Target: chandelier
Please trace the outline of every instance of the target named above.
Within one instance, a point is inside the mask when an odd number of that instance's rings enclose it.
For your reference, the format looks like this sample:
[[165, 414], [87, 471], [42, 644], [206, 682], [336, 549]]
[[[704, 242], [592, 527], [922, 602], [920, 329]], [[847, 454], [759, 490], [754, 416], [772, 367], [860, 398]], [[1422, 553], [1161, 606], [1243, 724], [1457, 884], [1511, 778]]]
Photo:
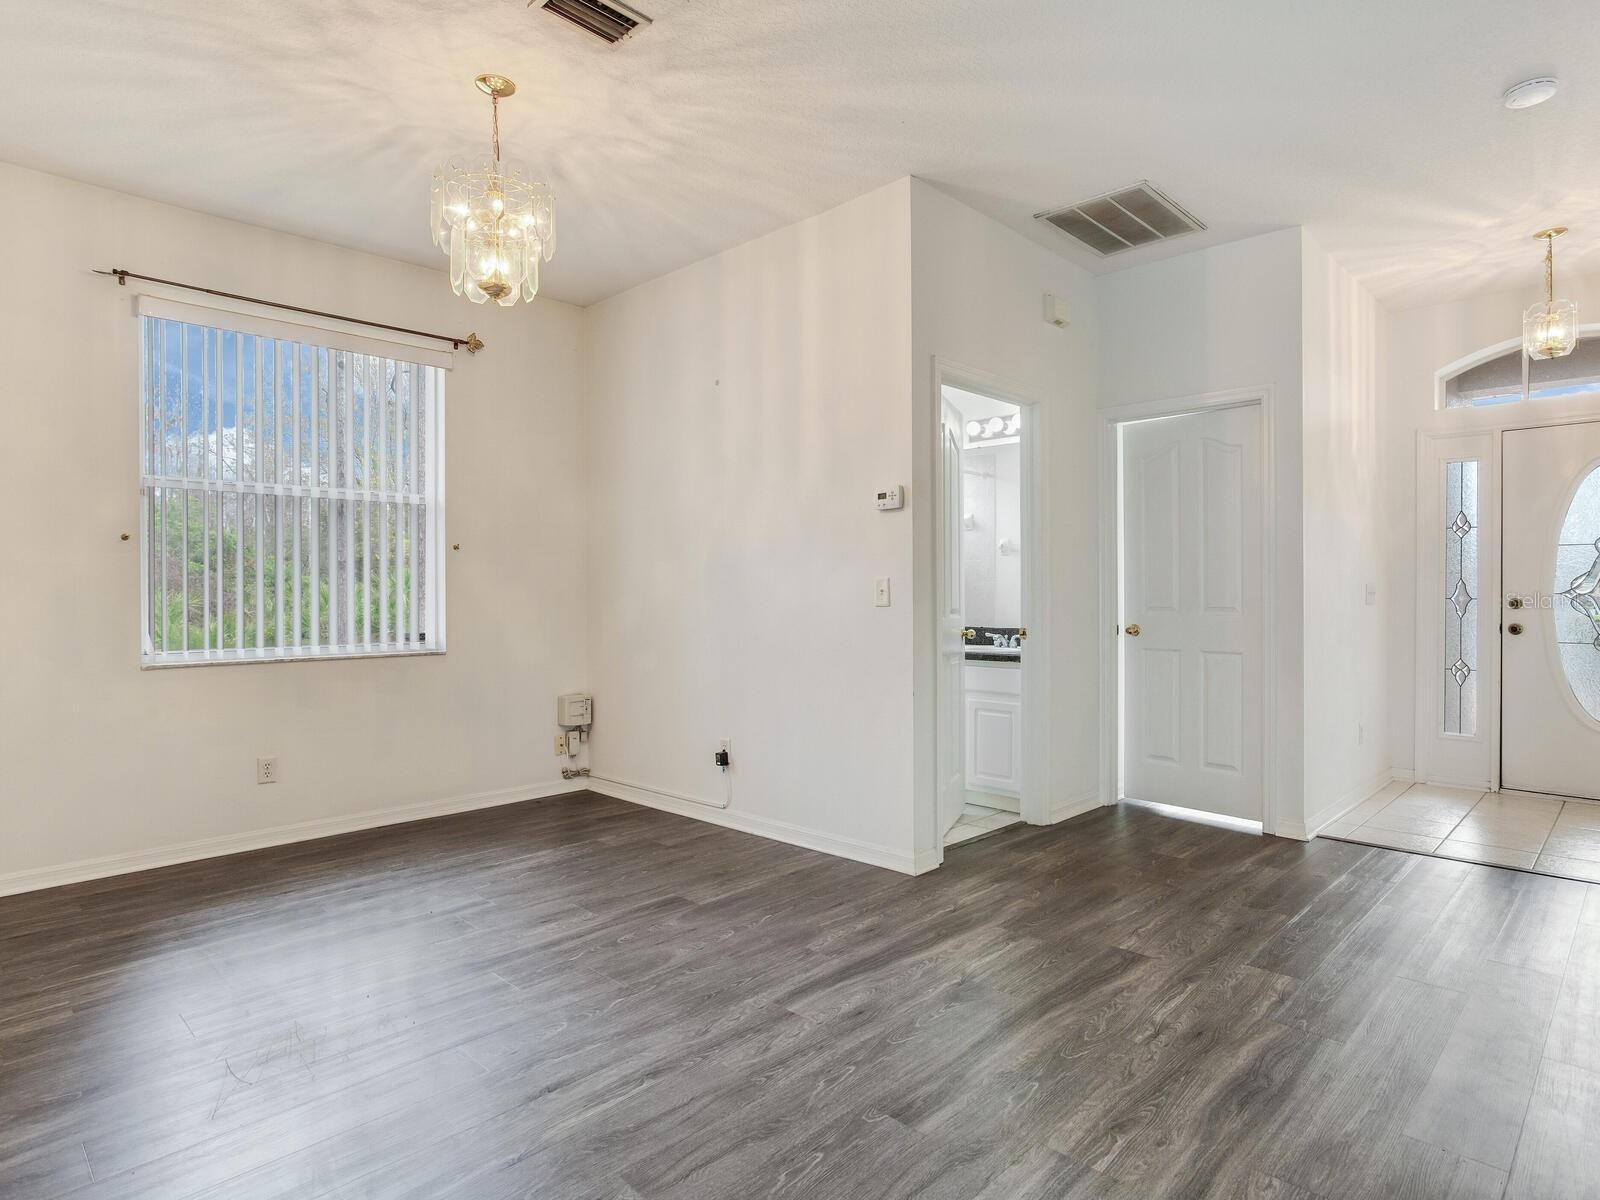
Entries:
[[1579, 339], [1577, 309], [1573, 300], [1555, 300], [1553, 284], [1553, 244], [1555, 238], [1567, 232], [1566, 228], [1558, 226], [1539, 231], [1534, 238], [1545, 240], [1545, 300], [1528, 307], [1523, 317], [1523, 341], [1526, 354], [1532, 359], [1550, 359], [1565, 356], [1573, 351]]
[[478, 75], [475, 85], [492, 100], [492, 157], [468, 162], [452, 161], [435, 169], [432, 185], [431, 226], [434, 243], [449, 255], [451, 284], [455, 293], [480, 304], [490, 299], [503, 306], [514, 305], [519, 297], [529, 301], [537, 294], [539, 261], [549, 261], [554, 252], [553, 191], [518, 165], [501, 162], [498, 111], [500, 100], [515, 93], [515, 83], [501, 75]]

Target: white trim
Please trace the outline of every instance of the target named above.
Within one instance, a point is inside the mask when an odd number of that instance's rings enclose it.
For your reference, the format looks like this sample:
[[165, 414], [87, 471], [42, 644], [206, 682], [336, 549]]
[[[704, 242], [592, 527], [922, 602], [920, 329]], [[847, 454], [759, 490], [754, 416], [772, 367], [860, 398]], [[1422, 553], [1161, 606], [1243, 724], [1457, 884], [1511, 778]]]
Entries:
[[1102, 630], [1100, 657], [1100, 803], [1110, 805], [1121, 799], [1119, 635], [1120, 587], [1120, 477], [1117, 447], [1118, 426], [1132, 422], [1241, 407], [1257, 406], [1261, 414], [1262, 494], [1262, 826], [1265, 833], [1305, 840], [1303, 826], [1281, 815], [1277, 746], [1279, 742], [1277, 690], [1277, 487], [1274, 446], [1274, 397], [1270, 385], [1119, 405], [1100, 410], [1100, 592], [1098, 628]]
[[1053, 801], [1048, 810], [1046, 824], [1056, 824], [1103, 806], [1098, 785], [1082, 792]]
[[[1046, 469], [1048, 415], [1041, 397], [1017, 387], [992, 373], [937, 354], [931, 357], [932, 484], [937, 495], [942, 472], [941, 437], [943, 387], [950, 386], [1024, 408], [1022, 470], [1023, 614], [1028, 644], [1022, 667], [1023, 746], [1019, 815], [1031, 825], [1051, 824], [1055, 819], [1049, 815], [1051, 722], [1050, 657], [1051, 590], [1048, 567], [1049, 527], [1049, 473]], [[937, 831], [939, 727], [939, 638], [935, 627], [924, 650], [932, 667], [933, 698], [929, 747], [932, 757], [934, 785], [928, 795], [916, 798], [919, 807], [932, 807], [935, 817], [926, 824]], [[939, 580], [943, 551], [942, 530], [933, 531], [932, 579]], [[915, 859], [942, 862], [944, 849], [941, 843], [915, 851]]]
[[293, 322], [263, 314], [274, 310], [223, 300], [204, 303], [177, 300], [149, 290], [135, 294], [136, 314], [202, 326], [391, 359], [398, 359], [446, 370], [454, 368], [454, 352], [442, 350], [398, 334], [386, 337], [347, 332], [344, 323], [334, 319]]
[[1324, 828], [1374, 796], [1397, 783], [1410, 783], [1410, 772], [1400, 772], [1389, 770], [1380, 772], [1373, 780], [1356, 786], [1315, 814], [1308, 814], [1306, 823], [1307, 840], [1317, 835]]
[[0, 875], [0, 896], [16, 894], [191, 862], [482, 809], [581, 792], [584, 786], [568, 781], [555, 781], [444, 798], [408, 805], [313, 820], [244, 833], [223, 836]]
[[[671, 800], [689, 803], [704, 807], [722, 810], [731, 808], [732, 798], [731, 776], [726, 776], [726, 790], [724, 798], [721, 802], [704, 799], [696, 796], [671, 791], [644, 784], [591, 772], [586, 778], [596, 783], [604, 782], [631, 792], [643, 792]], [[632, 797], [617, 797], [627, 799]]]
[[386, 647], [376, 646], [371, 650], [348, 650], [329, 646], [288, 648], [282, 651], [271, 648], [260, 651], [250, 648], [242, 649], [174, 651], [161, 655], [142, 657], [138, 668], [144, 671], [161, 671], [181, 668], [224, 665], [343, 661], [361, 659], [394, 658], [412, 658], [445, 655], [445, 648], [430, 646], [423, 648]]
[[892, 847], [836, 836], [771, 818], [720, 808], [706, 802], [656, 789], [617, 783], [592, 775], [588, 779], [590, 790], [609, 797], [788, 844], [892, 870], [907, 875], [923, 873], [940, 864], [925, 855], [909, 855]]

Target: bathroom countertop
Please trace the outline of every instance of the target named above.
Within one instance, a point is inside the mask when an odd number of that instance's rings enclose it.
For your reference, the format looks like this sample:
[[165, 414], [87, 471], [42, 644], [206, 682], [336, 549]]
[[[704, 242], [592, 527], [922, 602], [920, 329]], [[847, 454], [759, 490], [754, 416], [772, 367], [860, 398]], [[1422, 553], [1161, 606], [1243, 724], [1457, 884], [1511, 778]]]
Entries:
[[965, 660], [971, 662], [982, 662], [1021, 666], [1021, 650], [1007, 650], [999, 648], [988, 649], [968, 649], [965, 653]]

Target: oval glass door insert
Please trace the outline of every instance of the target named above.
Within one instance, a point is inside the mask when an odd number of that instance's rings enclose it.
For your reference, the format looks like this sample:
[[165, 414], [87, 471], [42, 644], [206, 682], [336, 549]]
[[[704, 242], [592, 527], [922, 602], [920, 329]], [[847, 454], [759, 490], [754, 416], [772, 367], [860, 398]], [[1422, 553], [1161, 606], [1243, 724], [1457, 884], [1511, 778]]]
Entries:
[[1600, 722], [1600, 467], [1593, 468], [1578, 487], [1564, 519], [1557, 550], [1553, 586], [1555, 597], [1553, 624], [1562, 666], [1568, 683], [1581, 706], [1593, 718]]

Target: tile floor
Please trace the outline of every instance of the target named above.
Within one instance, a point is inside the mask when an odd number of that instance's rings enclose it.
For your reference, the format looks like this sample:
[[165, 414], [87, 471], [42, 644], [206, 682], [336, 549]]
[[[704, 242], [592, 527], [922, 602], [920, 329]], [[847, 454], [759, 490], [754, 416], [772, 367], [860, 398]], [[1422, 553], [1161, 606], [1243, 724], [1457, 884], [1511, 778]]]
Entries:
[[944, 845], [948, 847], [1022, 822], [1019, 814], [968, 802], [964, 807], [961, 815], [945, 835]]
[[1320, 836], [1518, 869], [1600, 883], [1600, 803], [1512, 791], [1489, 793], [1430, 785], [1395, 784], [1381, 791], [1320, 832]]

